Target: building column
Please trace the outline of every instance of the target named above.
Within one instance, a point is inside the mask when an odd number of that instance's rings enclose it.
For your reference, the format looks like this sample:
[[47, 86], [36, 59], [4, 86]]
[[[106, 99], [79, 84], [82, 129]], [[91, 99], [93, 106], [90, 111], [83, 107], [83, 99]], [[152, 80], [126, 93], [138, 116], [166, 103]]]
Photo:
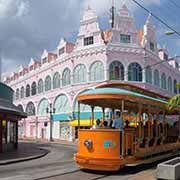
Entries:
[[144, 68], [142, 71], [142, 79], [143, 83], [146, 83], [146, 70]]
[[105, 68], [104, 73], [104, 80], [107, 81], [108, 81], [110, 77], [109, 76], [109, 69], [107, 68]]
[[128, 81], [128, 67], [125, 66], [124, 69], [124, 81]]
[[91, 76], [90, 71], [87, 71], [86, 80], [86, 82], [90, 82], [91, 80], [90, 74]]

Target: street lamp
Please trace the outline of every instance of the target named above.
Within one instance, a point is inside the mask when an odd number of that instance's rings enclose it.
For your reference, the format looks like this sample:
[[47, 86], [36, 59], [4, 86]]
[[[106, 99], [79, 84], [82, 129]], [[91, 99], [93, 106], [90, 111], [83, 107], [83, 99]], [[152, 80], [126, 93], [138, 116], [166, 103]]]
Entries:
[[47, 106], [46, 111], [48, 115], [49, 113], [50, 117], [50, 141], [53, 141], [52, 132], [53, 118], [53, 114], [55, 114], [55, 108], [52, 107], [52, 103], [50, 103], [49, 109]]
[[168, 31], [164, 33], [166, 34], [164, 35], [172, 35], [176, 33], [172, 31]]

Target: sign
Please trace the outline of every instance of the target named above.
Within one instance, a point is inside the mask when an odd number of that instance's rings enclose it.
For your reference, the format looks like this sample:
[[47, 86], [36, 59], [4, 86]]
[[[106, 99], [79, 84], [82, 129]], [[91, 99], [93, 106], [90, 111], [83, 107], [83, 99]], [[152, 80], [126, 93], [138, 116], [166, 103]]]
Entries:
[[104, 142], [104, 148], [114, 148], [116, 145], [113, 141], [109, 140], [105, 141]]

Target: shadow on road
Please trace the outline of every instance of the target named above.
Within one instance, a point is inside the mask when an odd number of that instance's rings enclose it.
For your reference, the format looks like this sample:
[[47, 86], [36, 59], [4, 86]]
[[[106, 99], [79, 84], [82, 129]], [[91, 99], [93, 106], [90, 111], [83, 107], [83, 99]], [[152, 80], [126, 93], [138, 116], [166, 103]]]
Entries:
[[148, 164], [144, 164], [136, 166], [126, 167], [126, 166], [117, 171], [113, 171], [109, 172], [105, 171], [101, 171], [85, 170], [80, 170], [87, 173], [91, 173], [99, 175], [112, 176], [112, 175], [116, 176], [123, 175], [133, 175], [146, 170], [150, 169], [154, 170], [156, 169], [158, 164], [165, 161], [169, 160], [173, 158], [178, 157], [177, 154], [176, 156], [169, 158], [165, 158], [167, 159], [160, 160], [156, 162]]

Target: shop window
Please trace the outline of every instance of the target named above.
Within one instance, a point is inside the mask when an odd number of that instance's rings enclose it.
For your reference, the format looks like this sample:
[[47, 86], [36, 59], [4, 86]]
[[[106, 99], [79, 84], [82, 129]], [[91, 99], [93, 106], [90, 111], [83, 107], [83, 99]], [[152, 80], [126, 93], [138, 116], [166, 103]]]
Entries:
[[57, 72], [56, 72], [53, 77], [53, 89], [59, 88], [60, 86], [60, 74]]
[[38, 93], [42, 93], [44, 88], [43, 89], [44, 84], [42, 79], [41, 78], [38, 82]]
[[128, 68], [128, 80], [131, 81], [142, 81], [142, 70], [141, 66], [137, 63], [131, 63]]
[[45, 91], [47, 91], [51, 90], [51, 77], [49, 76], [47, 76], [45, 80]]
[[85, 65], [81, 64], [80, 64], [76, 66], [74, 70], [74, 83], [79, 83], [86, 82], [87, 78], [86, 80], [87, 71]]
[[117, 61], [115, 61], [111, 63], [109, 67], [109, 72], [110, 74], [109, 73], [110, 79], [111, 80], [124, 80], [124, 67], [121, 62]]
[[97, 61], [93, 63], [90, 68], [90, 81], [97, 81], [105, 79], [104, 78], [104, 67], [102, 62], [98, 61]]
[[159, 71], [156, 69], [154, 72], [154, 85], [158, 87], [160, 86], [160, 80], [159, 75]]
[[71, 72], [69, 68], [67, 68], [63, 71], [62, 80], [62, 86], [66, 86], [71, 84]]

